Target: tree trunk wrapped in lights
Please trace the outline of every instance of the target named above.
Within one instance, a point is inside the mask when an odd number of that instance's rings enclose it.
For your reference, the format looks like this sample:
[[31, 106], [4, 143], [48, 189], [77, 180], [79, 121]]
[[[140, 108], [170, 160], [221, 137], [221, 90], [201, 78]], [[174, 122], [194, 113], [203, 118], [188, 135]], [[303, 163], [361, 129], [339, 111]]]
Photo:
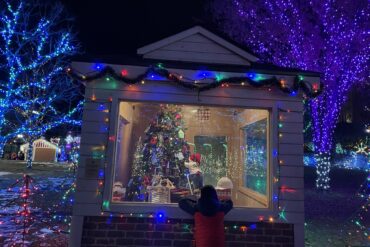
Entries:
[[32, 168], [33, 156], [33, 152], [34, 152], [33, 148], [33, 144], [35, 140], [34, 139], [30, 139], [29, 141], [29, 145], [27, 151], [27, 168]]
[[1, 160], [4, 154], [4, 148], [6, 143], [5, 142], [1, 142], [0, 140], [0, 158]]
[[234, 1], [214, 0], [209, 4], [209, 9], [216, 23], [230, 36], [241, 43], [246, 45], [256, 53], [263, 60], [279, 66], [321, 72], [321, 81], [324, 85], [324, 90], [322, 94], [309, 102], [312, 119], [313, 137], [316, 155], [318, 162], [317, 166], [318, 170], [317, 187], [324, 189], [329, 189], [329, 173], [330, 159], [327, 158], [332, 149], [333, 134], [341, 109], [347, 98], [349, 92], [353, 86], [365, 83], [369, 74], [370, 35], [368, 31], [368, 26], [370, 14], [370, 3], [366, 0], [360, 0], [355, 2], [342, 0], [321, 2], [320, 0], [306, 1], [280, 0], [262, 1], [232, 0]]
[[316, 181], [316, 188], [326, 190], [330, 188], [330, 179], [329, 175], [330, 169], [330, 153], [315, 153], [316, 169], [317, 178]]

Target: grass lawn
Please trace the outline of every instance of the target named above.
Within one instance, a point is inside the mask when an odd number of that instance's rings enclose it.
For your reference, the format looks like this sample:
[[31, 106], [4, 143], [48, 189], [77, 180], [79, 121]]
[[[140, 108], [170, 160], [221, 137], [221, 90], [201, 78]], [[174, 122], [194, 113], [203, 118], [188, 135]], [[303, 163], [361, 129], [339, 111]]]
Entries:
[[[53, 215], [47, 211], [55, 212], [59, 215], [63, 214], [67, 216], [71, 215], [71, 204], [60, 204], [65, 193], [71, 186], [73, 179], [73, 173], [67, 165], [53, 164], [35, 164], [32, 170], [26, 170], [24, 162], [6, 161], [0, 161], [0, 246], [9, 246], [9, 242], [19, 240], [20, 234], [13, 236], [14, 232], [21, 232], [22, 228], [19, 224], [15, 224], [12, 220], [18, 207], [15, 203], [8, 203], [15, 200], [20, 202], [18, 192], [8, 192], [7, 188], [13, 184], [17, 179], [21, 179], [25, 172], [34, 178], [34, 184], [40, 189], [32, 197], [32, 214], [35, 218], [34, 223], [30, 229], [30, 233], [26, 235], [26, 240], [29, 246], [67, 246], [68, 240], [68, 223], [63, 220], [53, 219]], [[333, 169], [331, 174], [332, 188], [329, 192], [320, 193], [314, 189], [315, 173], [313, 168], [305, 167], [305, 203], [306, 225], [305, 230], [306, 246], [321, 247], [352, 246], [370, 246], [368, 240], [362, 235], [356, 233], [357, 227], [351, 221], [357, 211], [365, 202], [355, 195], [361, 184], [366, 179], [367, 173], [353, 170]], [[354, 233], [350, 236], [346, 234], [349, 230]], [[369, 225], [369, 219], [363, 223]]]
[[[22, 208], [18, 206], [22, 204], [19, 191], [23, 181], [23, 174], [29, 174], [33, 179], [31, 189], [32, 195], [30, 196], [31, 200], [30, 204], [31, 214], [33, 218], [31, 227], [29, 227], [29, 233], [25, 235], [25, 246], [67, 246], [69, 224], [71, 212], [71, 207], [68, 202], [62, 203], [62, 197], [69, 188], [74, 180], [73, 170], [72, 172], [67, 164], [34, 164], [33, 169], [26, 169], [26, 162], [0, 160], [0, 246], [10, 246], [10, 243], [18, 243], [18, 246], [22, 246], [22, 234], [23, 228], [20, 223], [15, 223], [14, 220], [21, 220], [22, 218], [18, 216], [16, 212]], [[13, 187], [11, 191], [7, 190], [15, 183], [18, 178], [21, 182]], [[53, 215], [63, 215], [63, 217], [53, 219]]]
[[[365, 180], [368, 174], [363, 171], [339, 169], [333, 169], [331, 173], [331, 190], [324, 193], [319, 193], [315, 188], [315, 170], [310, 167], [305, 167], [305, 213], [306, 225], [305, 230], [306, 246], [322, 247], [347, 246], [370, 246], [370, 243], [363, 234], [356, 232], [359, 228], [351, 221], [366, 200], [360, 198], [356, 195], [361, 185]], [[369, 227], [370, 219], [368, 215], [362, 223]], [[352, 233], [350, 236], [348, 232]]]

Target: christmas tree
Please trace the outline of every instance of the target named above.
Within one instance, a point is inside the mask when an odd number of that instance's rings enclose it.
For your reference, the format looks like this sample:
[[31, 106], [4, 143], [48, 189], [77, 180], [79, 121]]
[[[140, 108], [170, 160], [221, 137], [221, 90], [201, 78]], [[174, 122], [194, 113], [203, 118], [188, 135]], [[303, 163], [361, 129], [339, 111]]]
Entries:
[[170, 105], [160, 105], [160, 109], [157, 115], [150, 123], [145, 132], [144, 142], [139, 139], [134, 156], [132, 177], [129, 183], [126, 195], [128, 200], [147, 200], [147, 196], [145, 189], [151, 182], [154, 176], [158, 176], [162, 178], [167, 178], [173, 182], [176, 187], [180, 187], [181, 182], [185, 180], [185, 168], [184, 164], [185, 160], [189, 158], [189, 146], [184, 138], [184, 123], [182, 119], [181, 110], [180, 106]]
[[140, 137], [136, 145], [136, 146], [132, 168], [132, 176], [128, 184], [127, 189], [126, 196], [126, 200], [131, 201], [142, 201], [146, 198], [142, 196], [140, 192], [142, 191], [143, 187], [143, 179], [145, 175], [143, 168], [143, 159], [142, 161], [143, 156], [142, 152], [143, 148], [143, 144], [141, 138], [142, 137]]
[[143, 144], [141, 138], [142, 137], [140, 137], [136, 145], [136, 149], [134, 155], [133, 165], [132, 170], [132, 175], [133, 177], [140, 176], [140, 177], [145, 175], [142, 168], [143, 166], [143, 156], [142, 152], [143, 148]]
[[174, 105], [160, 105], [161, 108], [155, 119], [151, 122], [149, 126], [145, 131], [146, 137], [143, 144], [143, 167], [144, 171], [148, 176], [159, 175], [167, 177], [177, 178], [184, 173], [185, 166], [184, 165], [185, 158], [189, 157], [188, 145], [184, 139], [184, 125], [181, 114], [181, 108]]

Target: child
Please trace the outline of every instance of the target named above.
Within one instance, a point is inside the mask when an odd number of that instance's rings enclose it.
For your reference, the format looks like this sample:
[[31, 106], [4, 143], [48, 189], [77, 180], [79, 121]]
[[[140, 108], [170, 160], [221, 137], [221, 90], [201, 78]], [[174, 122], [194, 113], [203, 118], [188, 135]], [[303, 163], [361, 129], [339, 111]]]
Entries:
[[225, 242], [224, 227], [224, 216], [232, 209], [233, 205], [232, 200], [223, 201], [219, 201], [216, 191], [214, 187], [210, 185], [205, 185], [201, 190], [201, 196], [197, 202], [193, 200], [186, 198], [179, 200], [179, 207], [186, 212], [194, 216], [195, 226], [195, 237], [196, 247], [223, 247]]

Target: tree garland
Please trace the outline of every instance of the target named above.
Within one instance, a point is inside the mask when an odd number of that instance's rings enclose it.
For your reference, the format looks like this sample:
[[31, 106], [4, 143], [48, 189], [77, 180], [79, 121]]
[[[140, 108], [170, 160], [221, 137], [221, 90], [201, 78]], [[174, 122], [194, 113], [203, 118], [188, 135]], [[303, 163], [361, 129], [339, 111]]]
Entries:
[[[146, 79], [150, 79], [159, 76], [176, 83], [181, 86], [189, 89], [198, 90], [198, 92], [206, 91], [218, 87], [228, 87], [229, 85], [245, 85], [246, 81], [250, 85], [254, 87], [270, 86], [275, 85], [282, 91], [291, 95], [295, 96], [300, 88], [304, 92], [306, 96], [312, 98], [317, 96], [323, 91], [323, 85], [318, 83], [312, 84], [302, 78], [304, 76], [296, 75], [292, 87], [288, 87], [284, 79], [279, 80], [276, 76], [266, 79], [252, 80], [254, 76], [244, 77], [238, 77], [220, 78], [216, 76], [212, 78], [206, 77], [200, 80], [195, 80], [189, 79], [175, 73], [172, 73], [166, 69], [160, 63], [155, 66], [151, 66], [143, 73], [134, 78], [130, 78], [126, 77], [127, 72], [119, 74], [110, 66], [97, 66], [98, 72], [88, 76], [82, 75], [69, 68], [68, 67], [67, 72], [73, 79], [86, 82], [92, 81], [104, 77], [108, 76], [118, 81], [131, 85], [145, 82]], [[206, 79], [212, 81], [209, 83], [203, 83], [201, 84], [195, 83]]]

